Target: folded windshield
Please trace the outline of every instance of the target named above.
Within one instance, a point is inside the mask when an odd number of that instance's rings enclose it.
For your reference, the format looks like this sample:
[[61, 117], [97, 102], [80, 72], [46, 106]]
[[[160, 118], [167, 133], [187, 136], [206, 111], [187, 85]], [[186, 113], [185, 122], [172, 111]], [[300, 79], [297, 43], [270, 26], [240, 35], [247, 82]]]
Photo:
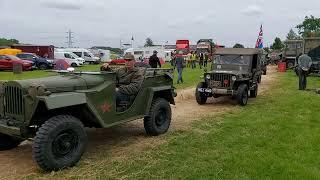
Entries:
[[216, 55], [215, 54], [213, 63], [216, 64], [222, 64], [239, 65], [249, 65], [250, 61], [250, 56], [240, 55]]

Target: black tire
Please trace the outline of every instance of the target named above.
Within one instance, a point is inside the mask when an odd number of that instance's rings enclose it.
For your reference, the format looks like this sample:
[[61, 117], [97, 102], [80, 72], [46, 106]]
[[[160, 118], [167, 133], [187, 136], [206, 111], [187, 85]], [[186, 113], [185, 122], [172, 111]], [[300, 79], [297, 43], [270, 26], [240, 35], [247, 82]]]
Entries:
[[0, 151], [7, 150], [9, 150], [17, 147], [23, 140], [22, 140], [12, 137], [11, 136], [0, 133]]
[[247, 105], [248, 97], [248, 86], [245, 84], [241, 84], [238, 88], [237, 96], [237, 100], [240, 105], [243, 106]]
[[60, 116], [55, 116], [46, 121], [39, 129], [35, 138], [33, 146], [33, 157], [37, 163], [43, 170], [47, 171], [58, 170], [74, 166], [80, 159], [86, 148], [87, 144], [87, 135], [85, 130], [81, 122], [76, 118], [72, 116], [64, 115], [58, 115]]
[[77, 64], [76, 63], [72, 63], [71, 66], [72, 67], [77, 67]]
[[147, 134], [153, 136], [157, 136], [163, 134], [167, 132], [170, 126], [171, 122], [171, 109], [170, 105], [168, 101], [162, 98], [157, 98], [153, 100], [149, 113], [144, 119], [144, 127]]
[[294, 67], [294, 63], [292, 62], [288, 62], [287, 64], [287, 68], [290, 69], [290, 68]]
[[258, 85], [257, 83], [254, 90], [250, 90], [250, 98], [256, 98], [258, 94]]
[[262, 80], [261, 74], [259, 77], [258, 75], [257, 82], [260, 83], [261, 83], [261, 78]]
[[203, 95], [204, 94], [200, 92], [199, 93], [198, 88], [205, 88], [207, 87], [206, 83], [202, 82], [199, 82], [201, 83], [197, 83], [199, 84], [197, 85], [195, 94], [197, 103], [200, 105], [201, 105], [205, 104], [207, 100], [207, 96]]
[[39, 63], [39, 68], [40, 70], [44, 70], [48, 69], [48, 66], [46, 64], [42, 63], [40, 65]]

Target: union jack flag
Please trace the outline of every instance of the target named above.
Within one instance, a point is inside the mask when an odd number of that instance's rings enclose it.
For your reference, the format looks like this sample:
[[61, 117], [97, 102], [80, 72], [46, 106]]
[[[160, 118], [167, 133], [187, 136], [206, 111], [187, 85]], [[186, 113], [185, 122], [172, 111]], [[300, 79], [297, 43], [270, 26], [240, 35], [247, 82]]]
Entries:
[[260, 30], [256, 43], [255, 48], [263, 48], [263, 29], [261, 24]]

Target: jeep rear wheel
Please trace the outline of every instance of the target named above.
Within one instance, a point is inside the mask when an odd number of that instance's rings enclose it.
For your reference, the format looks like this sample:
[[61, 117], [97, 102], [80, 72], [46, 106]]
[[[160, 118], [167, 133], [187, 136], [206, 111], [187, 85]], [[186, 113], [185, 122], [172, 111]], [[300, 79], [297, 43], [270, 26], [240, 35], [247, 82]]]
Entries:
[[240, 105], [243, 106], [247, 105], [248, 97], [248, 86], [245, 84], [241, 84], [238, 89], [237, 96], [237, 100]]
[[81, 157], [84, 152], [87, 145], [87, 135], [85, 130], [81, 122], [76, 118], [72, 116], [64, 115], [60, 115], [51, 118], [42, 125], [38, 131], [34, 141], [33, 148], [33, 156], [38, 165], [45, 171], [58, 170], [73, 166], [79, 161]]
[[206, 96], [202, 93], [197, 90], [200, 88], [205, 88], [207, 87], [205, 83], [203, 82], [201, 82], [197, 85], [195, 94], [197, 103], [200, 105], [201, 105], [205, 104], [207, 100], [207, 96]]
[[0, 151], [13, 149], [14, 148], [18, 146], [23, 140], [22, 140], [12, 137], [11, 136], [0, 133]]
[[258, 85], [257, 83], [254, 89], [255, 90], [250, 90], [250, 98], [256, 98], [258, 94]]
[[144, 119], [144, 127], [148, 135], [155, 136], [166, 133], [168, 130], [170, 126], [171, 120], [171, 109], [170, 105], [168, 101], [162, 98], [158, 98], [153, 100], [149, 113]]
[[77, 64], [76, 63], [72, 63], [71, 66], [72, 67], [77, 67]]

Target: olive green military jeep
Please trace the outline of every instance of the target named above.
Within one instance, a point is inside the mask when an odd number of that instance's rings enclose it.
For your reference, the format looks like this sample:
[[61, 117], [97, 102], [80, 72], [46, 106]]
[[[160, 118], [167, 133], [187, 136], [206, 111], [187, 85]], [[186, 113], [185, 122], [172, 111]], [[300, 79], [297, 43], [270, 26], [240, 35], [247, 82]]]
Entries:
[[0, 150], [7, 150], [16, 147], [24, 140], [34, 138], [33, 149], [33, 157], [39, 166], [46, 171], [57, 170], [75, 165], [80, 159], [86, 148], [87, 144], [87, 135], [84, 127], [106, 128], [137, 119], [144, 118], [144, 127], [147, 134], [152, 136], [156, 136], [167, 132], [171, 122], [171, 109], [170, 104], [175, 104], [174, 99], [175, 93], [173, 89], [172, 69], [145, 69], [144, 81], [140, 90], [130, 104], [123, 104], [120, 106], [126, 106], [126, 110], [117, 111], [115, 91], [116, 87], [115, 73], [111, 72], [80, 72], [82, 73], [61, 72], [56, 76], [38, 79], [10, 81], [0, 83]]
[[221, 96], [231, 96], [235, 98], [240, 105], [244, 106], [247, 104], [248, 96], [254, 98], [257, 96], [258, 90], [258, 84], [261, 80], [261, 76], [262, 72], [261, 67], [261, 63], [260, 59], [262, 55], [262, 49], [236, 48], [222, 48], [216, 50], [213, 56], [212, 66], [210, 71], [204, 73], [204, 81], [199, 83], [197, 86], [195, 94], [197, 103], [201, 105], [206, 103], [208, 97], [212, 97], [217, 98]]

